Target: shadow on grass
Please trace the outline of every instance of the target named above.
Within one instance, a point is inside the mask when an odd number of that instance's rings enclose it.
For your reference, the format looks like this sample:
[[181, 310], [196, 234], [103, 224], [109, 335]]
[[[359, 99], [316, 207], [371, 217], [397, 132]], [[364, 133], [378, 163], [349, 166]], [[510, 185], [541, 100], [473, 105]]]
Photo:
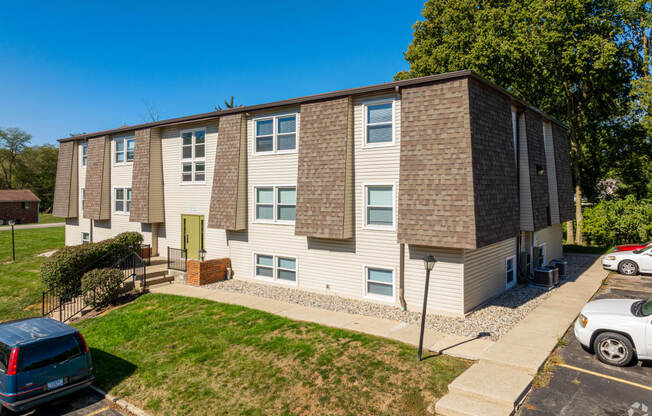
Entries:
[[96, 383], [103, 391], [108, 391], [135, 372], [137, 366], [126, 360], [101, 350], [94, 348], [90, 348], [95, 369]]

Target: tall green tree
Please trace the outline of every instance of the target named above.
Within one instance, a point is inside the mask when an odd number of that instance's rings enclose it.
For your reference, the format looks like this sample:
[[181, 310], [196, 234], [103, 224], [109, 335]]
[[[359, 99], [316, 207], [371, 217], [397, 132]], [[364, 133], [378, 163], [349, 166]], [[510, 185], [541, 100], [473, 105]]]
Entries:
[[240, 104], [235, 104], [234, 97], [235, 96], [231, 96], [229, 100], [225, 99], [224, 102], [224, 107], [223, 109], [220, 105], [214, 106], [215, 111], [220, 111], [224, 109], [229, 109], [233, 108], [242, 107], [242, 105]]
[[42, 212], [50, 212], [52, 207], [58, 159], [58, 148], [51, 145], [44, 145], [40, 146], [33, 146], [25, 148], [18, 158], [15, 179], [16, 187], [21, 188], [30, 189], [41, 199], [40, 208]]
[[0, 184], [0, 188], [5, 189], [15, 189], [15, 182], [14, 178], [16, 171], [17, 160], [19, 156], [29, 144], [31, 140], [31, 135], [17, 128], [9, 128], [5, 129], [0, 129], [0, 172], [2, 176]]
[[630, 43], [625, 37], [626, 25], [622, 3], [609, 0], [428, 0], [423, 10], [424, 19], [415, 23], [413, 41], [404, 56], [411, 68], [395, 75], [396, 80], [464, 69], [472, 69], [568, 124], [576, 204], [576, 229], [569, 227], [569, 240], [583, 244], [581, 231], [582, 215], [581, 202], [585, 194], [595, 194], [596, 181], [604, 175], [608, 162], [604, 147], [618, 137], [619, 121], [630, 115], [629, 100], [632, 76], [640, 64]]

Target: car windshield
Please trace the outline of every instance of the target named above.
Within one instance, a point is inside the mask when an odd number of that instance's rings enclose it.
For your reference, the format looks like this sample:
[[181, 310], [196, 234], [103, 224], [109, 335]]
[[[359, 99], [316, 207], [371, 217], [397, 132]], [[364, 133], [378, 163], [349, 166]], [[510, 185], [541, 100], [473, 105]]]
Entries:
[[641, 315], [644, 316], [648, 316], [652, 315], [652, 299], [648, 299], [647, 301], [643, 301], [642, 305], [641, 306]]
[[40, 341], [26, 345], [20, 348], [18, 368], [20, 372], [24, 372], [40, 368], [62, 362], [75, 357], [81, 355], [81, 349], [74, 335], [66, 335], [66, 336]]
[[11, 348], [7, 345], [1, 342], [0, 343], [0, 373], [4, 373], [7, 371], [10, 353], [11, 353]]

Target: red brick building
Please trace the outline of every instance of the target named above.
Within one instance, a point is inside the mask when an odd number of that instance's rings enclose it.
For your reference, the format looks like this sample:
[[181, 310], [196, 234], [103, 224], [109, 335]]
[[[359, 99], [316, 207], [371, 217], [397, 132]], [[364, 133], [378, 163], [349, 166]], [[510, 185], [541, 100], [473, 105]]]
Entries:
[[40, 199], [29, 190], [0, 190], [0, 224], [7, 224], [8, 220], [15, 219], [17, 223], [37, 223], [39, 218], [39, 207]]

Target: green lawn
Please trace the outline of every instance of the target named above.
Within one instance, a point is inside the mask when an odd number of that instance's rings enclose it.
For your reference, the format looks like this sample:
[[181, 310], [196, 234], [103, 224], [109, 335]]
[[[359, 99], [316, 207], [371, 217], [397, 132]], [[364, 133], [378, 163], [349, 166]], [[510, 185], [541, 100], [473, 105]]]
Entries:
[[39, 216], [39, 223], [43, 224], [52, 223], [56, 223], [65, 222], [65, 218], [55, 217], [51, 216], [53, 215], [49, 213], [40, 213]]
[[416, 349], [401, 343], [358, 333], [291, 320], [261, 311], [199, 299], [148, 294], [103, 316], [78, 323], [92, 350], [98, 385], [156, 415], [427, 415], [427, 407], [446, 392], [446, 386], [469, 366], [470, 362], [446, 356], [432, 357], [417, 363]]
[[[40, 264], [44, 261], [44, 257], [37, 257], [36, 254], [61, 247], [64, 243], [64, 227], [38, 229], [15, 230], [16, 250], [16, 263], [11, 262], [12, 251], [11, 247], [11, 231], [0, 231], [0, 322], [9, 320], [38, 315], [40, 314], [41, 290], [40, 280], [38, 276]], [[29, 309], [25, 309], [32, 305], [36, 305]]]

